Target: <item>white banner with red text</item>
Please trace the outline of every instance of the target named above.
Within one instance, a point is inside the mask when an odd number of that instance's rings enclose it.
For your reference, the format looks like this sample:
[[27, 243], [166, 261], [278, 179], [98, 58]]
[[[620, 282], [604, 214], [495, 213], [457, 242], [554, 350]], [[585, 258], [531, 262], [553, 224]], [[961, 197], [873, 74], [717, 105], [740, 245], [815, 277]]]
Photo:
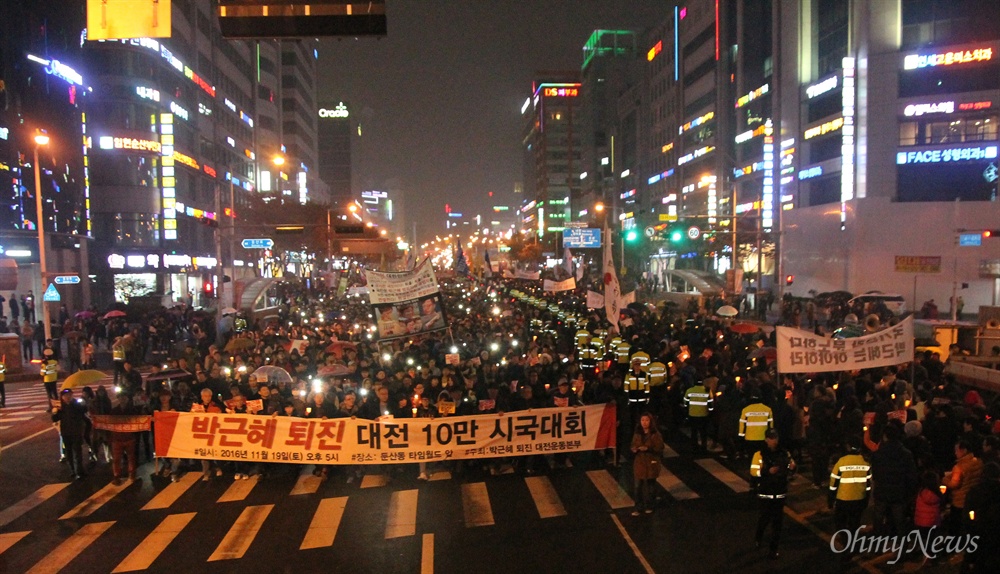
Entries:
[[776, 327], [778, 371], [782, 373], [808, 373], [855, 370], [896, 365], [911, 361], [914, 355], [913, 318], [909, 317], [897, 324], [873, 333], [854, 338], [834, 339], [820, 336], [808, 331], [782, 326]]
[[616, 410], [614, 404], [566, 408], [548, 408], [493, 415], [445, 417], [436, 419], [386, 418], [375, 421], [355, 418], [317, 419], [214, 413], [159, 412], [154, 413], [155, 451], [160, 457], [286, 463], [351, 464], [409, 463], [576, 452], [616, 447]]

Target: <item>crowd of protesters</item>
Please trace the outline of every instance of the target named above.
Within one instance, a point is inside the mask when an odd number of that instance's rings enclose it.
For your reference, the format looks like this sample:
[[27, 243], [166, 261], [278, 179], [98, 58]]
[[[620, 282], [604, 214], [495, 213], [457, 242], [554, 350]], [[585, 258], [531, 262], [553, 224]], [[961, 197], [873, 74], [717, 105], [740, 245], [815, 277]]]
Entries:
[[[879, 533], [904, 536], [913, 528], [941, 527], [952, 533], [977, 532], [984, 536], [980, 548], [1000, 548], [998, 520], [1000, 403], [957, 385], [934, 353], [919, 353], [912, 364], [866, 371], [780, 376], [775, 370], [773, 332], [737, 333], [713, 311], [725, 301], [715, 299], [704, 308], [655, 307], [640, 303], [627, 306], [616, 329], [596, 310], [586, 308], [586, 281], [575, 291], [543, 294], [537, 281], [443, 281], [440, 289], [448, 330], [380, 342], [373, 311], [362, 296], [337, 295], [335, 289], [288, 288], [280, 318], [263, 324], [233, 315], [218, 318], [190, 310], [157, 312], [133, 330], [123, 319], [114, 324], [82, 317], [83, 346], [98, 343], [96, 329], [109, 347], [122, 346], [118, 400], [113, 404], [106, 389], [84, 389], [84, 407], [91, 414], [133, 414], [167, 410], [242, 413], [259, 398], [262, 415], [320, 418], [432, 417], [489, 414], [538, 408], [617, 403], [618, 447], [614, 452], [446, 463], [457, 474], [479, 465], [486, 471], [534, 473], [548, 467], [617, 465], [632, 457], [638, 513], [653, 511], [651, 491], [664, 441], [684, 441], [681, 429], [692, 426], [692, 453], [710, 448], [745, 474], [755, 450], [765, 451], [764, 441], [749, 443], [741, 437], [741, 414], [748, 405], [765, 404], [773, 413], [774, 437], [818, 487], [827, 491], [832, 468], [841, 455], [859, 451], [871, 465], [874, 530]], [[154, 459], [150, 433], [127, 435], [86, 430], [85, 417], [61, 410], [66, 447], [89, 443], [92, 462], [100, 455], [113, 462], [116, 480], [136, 477], [136, 457]], [[282, 465], [158, 459], [156, 475], [176, 479], [183, 471], [200, 472], [204, 481], [229, 473], [237, 479], [281, 470]], [[643, 370], [651, 362], [668, 366], [666, 374], [638, 395], [629, 392], [629, 372]], [[316, 467], [317, 477], [337, 471], [348, 483], [357, 479], [366, 467]], [[689, 390], [712, 399], [706, 416], [693, 416]], [[286, 370], [290, 380], [276, 381], [255, 374], [264, 365]], [[144, 380], [135, 367], [155, 355], [154, 373]], [[578, 346], [580, 331], [588, 333], [590, 361]], [[411, 470], [424, 480], [435, 470], [423, 464]], [[158, 378], [160, 372], [190, 372], [191, 377]], [[74, 455], [74, 470], [82, 474], [82, 456]], [[408, 472], [407, 465], [393, 465], [389, 473]]]

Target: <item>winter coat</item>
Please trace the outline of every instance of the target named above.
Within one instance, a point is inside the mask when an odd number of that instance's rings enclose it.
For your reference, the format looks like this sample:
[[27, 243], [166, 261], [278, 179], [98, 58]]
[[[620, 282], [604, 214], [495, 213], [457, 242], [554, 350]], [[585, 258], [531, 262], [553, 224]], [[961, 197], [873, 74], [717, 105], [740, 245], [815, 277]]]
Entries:
[[[660, 456], [664, 449], [664, 443], [661, 434], [655, 431], [645, 434], [640, 430], [633, 435], [631, 447], [635, 454], [633, 465], [634, 480], [656, 479], [659, 475], [660, 471]], [[637, 450], [641, 446], [645, 446], [649, 449], [644, 451]]]
[[914, 525], [918, 527], [927, 528], [941, 525], [941, 496], [939, 493], [929, 489], [922, 489], [916, 498], [916, 502], [914, 516]]

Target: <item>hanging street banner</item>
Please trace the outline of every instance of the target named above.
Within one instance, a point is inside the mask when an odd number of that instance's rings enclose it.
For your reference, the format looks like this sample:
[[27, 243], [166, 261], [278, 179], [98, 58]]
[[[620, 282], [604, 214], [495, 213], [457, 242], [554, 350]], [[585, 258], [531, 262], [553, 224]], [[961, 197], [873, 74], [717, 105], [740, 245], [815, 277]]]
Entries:
[[914, 355], [913, 320], [912, 316], [895, 325], [874, 333], [855, 338], [833, 339], [816, 335], [812, 332], [788, 327], [776, 326], [778, 371], [782, 373], [811, 373], [855, 370], [896, 365], [911, 361]]
[[376, 421], [352, 418], [330, 419], [308, 419], [240, 414], [169, 412], [154, 412], [155, 451], [160, 457], [285, 463], [362, 464], [406, 463], [576, 452], [616, 447], [616, 412], [614, 404], [567, 408], [548, 408], [497, 415], [462, 416], [437, 419], [395, 419], [386, 417]]
[[390, 273], [367, 271], [368, 295], [376, 314], [379, 336], [382, 341], [441, 330], [447, 328], [439, 287], [429, 259], [425, 259], [411, 271]]
[[587, 305], [588, 309], [595, 309], [604, 308], [604, 296], [600, 293], [588, 290], [587, 295]]
[[92, 415], [90, 416], [94, 429], [122, 433], [132, 433], [149, 431], [151, 427], [152, 415]]
[[536, 281], [540, 279], [540, 272], [530, 272], [519, 270], [512, 272], [506, 268], [503, 273], [503, 277], [506, 279], [511, 279], [532, 280]]
[[574, 277], [569, 278], [558, 282], [547, 279], [543, 281], [543, 290], [553, 292], [570, 291], [576, 289], [576, 281]]
[[87, 40], [129, 39], [142, 38], [171, 38], [171, 0], [87, 0]]
[[896, 256], [895, 257], [895, 272], [921, 273], [940, 273], [942, 260], [941, 256]]

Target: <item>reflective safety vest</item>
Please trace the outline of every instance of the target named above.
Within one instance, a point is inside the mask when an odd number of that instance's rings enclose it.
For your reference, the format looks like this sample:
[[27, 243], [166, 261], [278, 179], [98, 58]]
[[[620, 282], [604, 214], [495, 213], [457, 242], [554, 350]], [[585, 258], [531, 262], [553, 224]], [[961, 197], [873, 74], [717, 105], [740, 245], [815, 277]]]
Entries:
[[660, 361], [650, 363], [646, 369], [649, 379], [651, 388], [652, 387], [658, 386], [666, 383], [666, 378], [667, 370], [665, 365]]
[[739, 424], [739, 436], [744, 437], [748, 441], [763, 441], [767, 430], [773, 426], [774, 423], [772, 409], [762, 403], [754, 403], [746, 407], [742, 410]]
[[593, 338], [599, 339], [602, 345], [604, 342], [608, 335], [608, 331], [605, 329], [596, 329], [593, 333]]
[[615, 347], [614, 351], [617, 358], [617, 364], [629, 364], [629, 361], [631, 346], [628, 342], [622, 341]]
[[1, 383], [5, 382], [5, 379], [6, 367], [4, 362], [0, 361], [0, 383]]
[[640, 372], [630, 371], [625, 379], [625, 387], [627, 391], [629, 403], [648, 403], [649, 399], [649, 383], [648, 378], [644, 373]]
[[830, 491], [836, 491], [837, 500], [851, 501], [864, 500], [871, 490], [872, 482], [871, 467], [861, 454], [847, 454], [839, 459], [833, 468], [830, 477]]
[[112, 349], [113, 361], [125, 361], [125, 350], [123, 346], [119, 345], [115, 345]]
[[607, 345], [607, 353], [611, 354], [615, 354], [617, 351], [618, 345], [622, 343], [623, 338], [619, 336], [616, 336], [611, 338]]
[[577, 355], [581, 365], [585, 368], [591, 368], [595, 367], [598, 358], [597, 351], [591, 347], [586, 346], [578, 350]]
[[43, 382], [48, 383], [56, 382], [58, 378], [58, 361], [51, 359], [44, 363], [42, 368]]
[[577, 350], [581, 350], [585, 347], [589, 346], [591, 336], [589, 332], [585, 329], [581, 329], [576, 332], [575, 337], [575, 343]]
[[688, 416], [693, 417], [702, 418], [707, 417], [714, 407], [712, 393], [702, 384], [698, 384], [688, 389], [684, 396], [684, 404], [688, 409]]
[[576, 316], [572, 314], [568, 314], [570, 315], [567, 315], [565, 321], [567, 325], [575, 325], [577, 321], [578, 320]]
[[640, 366], [643, 371], [647, 371], [647, 368], [651, 360], [649, 354], [642, 351], [639, 351], [631, 355], [630, 364], [635, 363], [638, 359]]

